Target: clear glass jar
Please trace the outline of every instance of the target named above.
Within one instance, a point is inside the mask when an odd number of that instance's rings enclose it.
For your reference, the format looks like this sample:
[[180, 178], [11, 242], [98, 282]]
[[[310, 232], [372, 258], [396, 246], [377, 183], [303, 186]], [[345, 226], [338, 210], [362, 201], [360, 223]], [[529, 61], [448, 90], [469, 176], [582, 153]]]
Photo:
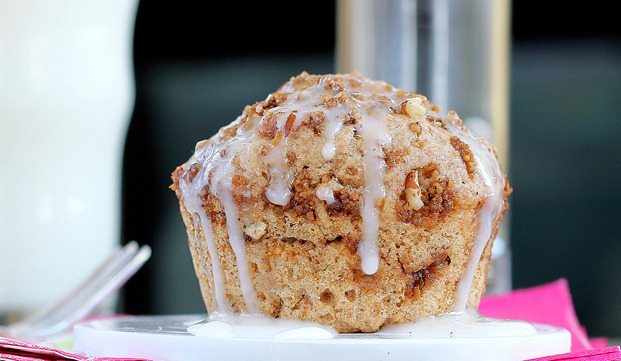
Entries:
[[[509, 113], [508, 104], [509, 99], [508, 88], [510, 37], [510, 0], [339, 0], [337, 7], [337, 72], [356, 70], [369, 77], [384, 80], [403, 88], [427, 95], [432, 102], [439, 105], [443, 112], [455, 109], [471, 130], [495, 144], [503, 169], [508, 170]], [[488, 292], [495, 293], [507, 291], [511, 288], [510, 253], [508, 238], [508, 217], [506, 217], [493, 248], [493, 260], [488, 281]]]

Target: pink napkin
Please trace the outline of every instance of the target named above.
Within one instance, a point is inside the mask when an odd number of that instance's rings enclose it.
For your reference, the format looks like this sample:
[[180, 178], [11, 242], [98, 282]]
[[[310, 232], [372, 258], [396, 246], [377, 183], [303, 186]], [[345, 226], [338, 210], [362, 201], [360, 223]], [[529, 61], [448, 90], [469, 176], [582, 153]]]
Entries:
[[589, 340], [585, 329], [579, 322], [575, 313], [567, 281], [563, 279], [554, 282], [533, 288], [518, 290], [502, 295], [485, 297], [480, 304], [479, 311], [482, 315], [493, 318], [516, 319], [562, 327], [570, 331], [572, 339], [572, 353], [535, 359], [539, 361], [567, 360], [586, 361], [614, 361], [621, 360], [621, 352], [618, 346], [606, 347], [609, 341], [605, 338], [597, 338]]
[[565, 328], [570, 331], [572, 338], [572, 351], [589, 350], [593, 348], [588, 338], [585, 330], [580, 324], [575, 313], [567, 281], [563, 279], [554, 282], [533, 288], [518, 290], [502, 295], [485, 297], [480, 304], [479, 311], [482, 315], [493, 318], [500, 318], [524, 320], [531, 322], [545, 324]]
[[129, 358], [91, 358], [83, 355], [71, 353], [61, 350], [45, 346], [29, 344], [18, 340], [0, 337], [0, 361], [74, 361], [146, 361], [145, 359]]
[[[608, 339], [602, 338], [589, 340], [585, 330], [579, 323], [575, 313], [568, 285], [566, 280], [562, 279], [552, 283], [528, 289], [518, 290], [507, 294], [487, 297], [482, 300], [479, 311], [482, 315], [493, 318], [518, 319], [566, 328], [572, 333], [572, 353], [534, 359], [530, 361], [621, 361], [621, 351], [618, 346], [606, 347]], [[64, 361], [144, 361], [144, 359], [128, 358], [93, 358], [39, 345], [33, 345], [17, 340], [0, 337], [0, 361], [43, 361], [47, 360]]]
[[559, 355], [545, 357], [529, 360], [526, 361], [564, 361], [568, 360], [581, 361], [616, 361], [621, 360], [621, 352], [619, 346], [612, 346], [597, 350], [589, 350]]

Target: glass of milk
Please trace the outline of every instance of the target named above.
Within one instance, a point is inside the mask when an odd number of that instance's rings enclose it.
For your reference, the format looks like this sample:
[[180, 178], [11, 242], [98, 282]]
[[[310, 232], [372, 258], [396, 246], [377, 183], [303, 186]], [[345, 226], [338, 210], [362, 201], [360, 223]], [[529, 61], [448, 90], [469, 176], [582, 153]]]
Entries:
[[120, 188], [123, 145], [135, 98], [132, 59], [132, 43], [137, 0], [0, 0], [0, 315], [30, 312], [55, 300], [72, 288], [113, 250], [120, 240]]

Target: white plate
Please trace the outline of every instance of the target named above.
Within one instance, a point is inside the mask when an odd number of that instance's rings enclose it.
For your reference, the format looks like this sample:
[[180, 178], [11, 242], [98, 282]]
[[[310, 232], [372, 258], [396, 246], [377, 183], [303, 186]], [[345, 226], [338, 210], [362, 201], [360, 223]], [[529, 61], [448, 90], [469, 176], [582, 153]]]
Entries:
[[205, 315], [180, 315], [176, 316], [155, 316], [127, 317], [86, 322], [75, 327], [76, 350], [94, 357], [140, 357], [156, 360], [179, 361], [216, 361], [307, 361], [322, 360], [354, 361], [379, 360], [393, 361], [492, 360], [520, 360], [569, 352], [570, 346], [570, 335], [568, 331], [543, 325], [535, 325], [536, 333], [528, 335], [511, 335], [480, 337], [416, 337], [370, 334], [340, 334], [332, 338], [303, 339], [216, 337], [198, 337], [188, 332], [188, 327], [201, 322], [205, 319]]

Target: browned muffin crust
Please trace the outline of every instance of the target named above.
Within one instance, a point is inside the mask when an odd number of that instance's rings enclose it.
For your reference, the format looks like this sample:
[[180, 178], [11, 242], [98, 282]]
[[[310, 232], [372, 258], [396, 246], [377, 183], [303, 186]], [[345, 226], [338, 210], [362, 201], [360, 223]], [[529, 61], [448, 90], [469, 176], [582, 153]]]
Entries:
[[[457, 285], [468, 264], [479, 225], [479, 211], [486, 200], [484, 181], [479, 173], [470, 146], [447, 129], [438, 109], [422, 96], [394, 88], [387, 83], [371, 81], [357, 74], [316, 76], [302, 73], [262, 101], [246, 107], [240, 118], [197, 147], [197, 151], [207, 146], [220, 147], [220, 152], [228, 152], [227, 142], [239, 135], [238, 128], [256, 133], [230, 161], [232, 195], [239, 212], [238, 219], [245, 238], [245, 248], [250, 279], [261, 311], [270, 316], [316, 321], [332, 326], [340, 332], [376, 332], [383, 324], [407, 322], [452, 311], [455, 301]], [[360, 129], [363, 118], [356, 108], [356, 102], [375, 98], [387, 111], [385, 122], [391, 141], [383, 147], [386, 166], [383, 180], [386, 195], [377, 201], [380, 217], [378, 242], [380, 258], [379, 270], [370, 276], [362, 272], [357, 248], [362, 237], [361, 204], [366, 186], [363, 165], [364, 147]], [[186, 226], [195, 268], [208, 311], [216, 310], [212, 259], [207, 247], [204, 233], [193, 219], [185, 204], [181, 181], [192, 182], [204, 164], [195, 157], [173, 171], [173, 189], [179, 198], [181, 211]], [[242, 294], [236, 256], [230, 245], [225, 211], [222, 203], [206, 185], [200, 194], [202, 206], [209, 218], [224, 280], [225, 297], [233, 312], [245, 312], [247, 308]], [[292, 177], [290, 199], [284, 206], [273, 204], [265, 195], [272, 178], [266, 158], [273, 146], [286, 141], [285, 164]], [[496, 216], [492, 233], [480, 259], [468, 300], [469, 306], [476, 308], [484, 291], [486, 274], [489, 266], [491, 245], [507, 207], [507, 198], [511, 190], [505, 178], [502, 211]], [[327, 120], [335, 106], [345, 109], [341, 127], [335, 137], [336, 154], [329, 161], [322, 156]], [[306, 90], [320, 87], [320, 104], [305, 113], [287, 101]], [[330, 188], [334, 202], [319, 199], [317, 192], [319, 187]], [[281, 108], [285, 112], [281, 127], [274, 111]]]

